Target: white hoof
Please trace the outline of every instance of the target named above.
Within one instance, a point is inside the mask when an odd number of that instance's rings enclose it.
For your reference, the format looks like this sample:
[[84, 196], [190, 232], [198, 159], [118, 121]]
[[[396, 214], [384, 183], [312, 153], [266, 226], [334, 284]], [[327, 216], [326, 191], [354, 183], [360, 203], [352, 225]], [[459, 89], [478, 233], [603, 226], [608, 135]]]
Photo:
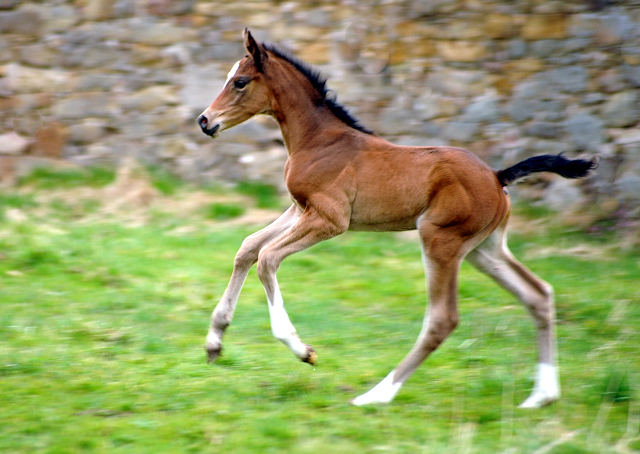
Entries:
[[394, 370], [376, 386], [366, 393], [355, 398], [350, 402], [354, 405], [359, 406], [374, 404], [382, 404], [391, 402], [403, 384], [401, 382], [393, 383], [393, 377], [395, 374], [395, 370]]
[[532, 393], [518, 408], [533, 409], [541, 408], [560, 399], [560, 387], [556, 367], [548, 364], [538, 364], [537, 372]]
[[550, 404], [558, 400], [560, 396], [558, 395], [549, 395], [543, 392], [533, 392], [521, 405], [520, 403], [519, 408], [528, 409], [536, 409], [541, 408]]

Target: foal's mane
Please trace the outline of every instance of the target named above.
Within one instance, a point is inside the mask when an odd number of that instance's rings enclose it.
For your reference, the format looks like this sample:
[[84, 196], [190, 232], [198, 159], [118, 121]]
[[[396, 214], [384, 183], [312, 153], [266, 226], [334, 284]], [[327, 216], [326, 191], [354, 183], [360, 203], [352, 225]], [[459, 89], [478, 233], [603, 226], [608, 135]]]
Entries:
[[349, 113], [347, 109], [336, 100], [335, 92], [330, 91], [326, 86], [326, 78], [318, 69], [294, 56], [289, 52], [278, 47], [270, 43], [263, 43], [263, 48], [294, 66], [297, 70], [305, 76], [321, 96], [323, 102], [335, 116], [349, 126], [359, 131], [369, 134], [374, 134], [373, 131], [362, 125], [359, 120]]

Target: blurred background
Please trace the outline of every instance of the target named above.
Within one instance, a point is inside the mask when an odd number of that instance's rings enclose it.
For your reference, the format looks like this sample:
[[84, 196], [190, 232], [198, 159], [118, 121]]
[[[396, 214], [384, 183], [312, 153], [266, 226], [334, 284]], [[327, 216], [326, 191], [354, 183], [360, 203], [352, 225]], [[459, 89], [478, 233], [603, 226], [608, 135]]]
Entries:
[[[381, 453], [640, 453], [640, 91], [640, 0], [344, 0], [340, 1], [78, 0], [0, 0], [0, 409], [0, 452], [37, 454], [110, 453]], [[536, 352], [533, 325], [519, 304], [466, 264], [462, 266], [459, 292], [461, 324], [444, 346], [419, 369], [391, 406], [361, 409], [346, 402], [375, 385], [408, 350], [420, 331], [425, 303], [424, 273], [415, 235], [347, 234], [289, 258], [278, 273], [292, 321], [321, 357], [317, 369], [300, 363], [272, 337], [263, 289], [255, 273], [247, 281], [220, 361], [208, 368], [202, 348], [211, 310], [227, 285], [235, 253], [244, 237], [277, 217], [287, 200], [282, 173], [287, 154], [276, 122], [264, 115], [224, 132], [215, 141], [201, 133], [195, 119], [217, 96], [232, 65], [245, 55], [241, 37], [245, 26], [260, 40], [274, 42], [317, 67], [329, 78], [328, 86], [362, 123], [396, 144], [466, 147], [494, 168], [503, 168], [536, 154], [565, 152], [569, 157], [601, 155], [600, 167], [591, 177], [576, 181], [542, 173], [510, 189], [515, 205], [510, 242], [514, 254], [555, 287], [563, 399], [558, 404], [533, 413], [514, 409], [531, 390]]]
[[216, 97], [232, 64], [244, 55], [240, 32], [248, 26], [259, 40], [275, 42], [323, 71], [339, 100], [376, 133], [396, 143], [408, 145], [452, 145], [467, 148], [498, 169], [536, 154], [565, 152], [570, 156], [599, 154], [602, 160], [595, 176], [575, 182], [541, 174], [511, 192], [517, 200], [554, 211], [585, 228], [639, 229], [640, 213], [640, 0], [408, 0], [358, 1], [59, 0], [43, 1], [0, 0], [0, 185], [10, 186], [38, 166], [121, 166], [129, 156], [146, 165], [160, 166], [179, 178], [197, 184], [259, 181], [284, 190], [281, 171], [287, 155], [276, 123], [268, 117], [257, 118], [222, 134], [215, 142], [201, 133], [194, 120]]

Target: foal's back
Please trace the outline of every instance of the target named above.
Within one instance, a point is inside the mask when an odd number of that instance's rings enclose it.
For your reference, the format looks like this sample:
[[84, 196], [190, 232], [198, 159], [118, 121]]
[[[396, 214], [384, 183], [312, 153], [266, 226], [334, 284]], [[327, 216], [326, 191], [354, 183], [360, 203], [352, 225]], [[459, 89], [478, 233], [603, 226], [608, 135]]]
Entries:
[[355, 194], [352, 204], [350, 230], [404, 230], [415, 229], [420, 218], [442, 227], [466, 224], [469, 230], [482, 230], [497, 217], [504, 218], [508, 204], [507, 198], [493, 170], [474, 155], [462, 149], [451, 147], [417, 147], [397, 146], [375, 136], [365, 141], [365, 146], [354, 157], [350, 165], [354, 167]]

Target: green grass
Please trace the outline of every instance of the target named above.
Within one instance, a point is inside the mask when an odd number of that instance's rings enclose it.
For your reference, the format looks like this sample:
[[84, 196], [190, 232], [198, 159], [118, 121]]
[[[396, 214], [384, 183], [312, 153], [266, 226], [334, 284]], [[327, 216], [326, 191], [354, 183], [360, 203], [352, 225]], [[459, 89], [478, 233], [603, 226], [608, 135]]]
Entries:
[[74, 168], [66, 169], [54, 169], [47, 167], [38, 167], [30, 174], [20, 179], [19, 184], [21, 186], [31, 185], [39, 189], [66, 188], [74, 188], [82, 186], [101, 187], [113, 182], [116, 173], [111, 169], [99, 167]]
[[251, 196], [256, 200], [256, 204], [258, 208], [267, 208], [276, 209], [281, 208], [281, 203], [277, 188], [272, 185], [257, 181], [240, 181], [237, 186], [237, 190], [240, 194]]
[[209, 219], [216, 220], [223, 220], [235, 218], [240, 216], [245, 213], [245, 208], [237, 204], [229, 203], [214, 203], [207, 206], [204, 212], [205, 217]]
[[640, 444], [637, 423], [640, 413], [640, 252], [614, 250], [607, 260], [556, 253], [542, 256], [535, 251], [552, 246], [561, 251], [583, 243], [594, 248], [610, 247], [612, 239], [550, 229], [536, 235], [510, 237], [513, 252], [556, 288], [558, 337], [563, 395], [559, 403], [540, 410], [524, 411], [516, 407], [529, 393], [536, 355], [533, 323], [514, 298], [465, 264], [460, 277], [460, 326], [411, 378], [391, 405], [363, 408], [351, 407], [347, 401], [377, 383], [404, 357], [420, 330], [426, 299], [418, 244], [390, 234], [349, 233], [286, 259], [278, 275], [289, 314], [303, 340], [314, 346], [320, 357], [315, 368], [302, 363], [271, 336], [264, 292], [253, 270], [248, 277], [219, 362], [207, 365], [203, 345], [211, 310], [228, 282], [235, 252], [252, 228], [229, 229], [212, 224], [203, 211], [191, 218], [154, 218], [133, 228], [117, 222], [117, 216], [100, 222], [54, 210], [39, 218], [37, 196], [14, 196], [5, 190], [0, 201], [24, 212], [26, 220], [0, 219], [0, 452], [15, 453], [380, 453], [580, 453], [639, 452]]
[[181, 180], [166, 169], [160, 166], [147, 166], [146, 169], [149, 173], [151, 178], [151, 185], [165, 195], [174, 195], [178, 189], [185, 187], [185, 182]]

